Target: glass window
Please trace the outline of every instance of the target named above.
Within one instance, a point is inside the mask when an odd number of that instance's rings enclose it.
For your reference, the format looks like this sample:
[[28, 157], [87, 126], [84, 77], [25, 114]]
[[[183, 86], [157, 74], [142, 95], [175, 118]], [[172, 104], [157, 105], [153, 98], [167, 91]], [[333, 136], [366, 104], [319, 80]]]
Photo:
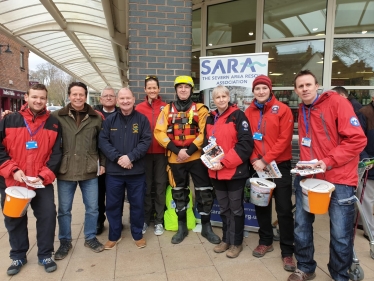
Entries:
[[374, 0], [369, 1], [355, 0], [336, 0], [335, 32], [337, 34], [359, 34], [374, 33]]
[[192, 49], [201, 47], [201, 9], [197, 9], [192, 12]]
[[256, 40], [256, 0], [238, 0], [236, 1], [213, 5], [208, 7], [207, 46], [213, 46], [241, 42]]
[[24, 68], [24, 52], [20, 52], [20, 66], [23, 70]]
[[264, 11], [264, 30], [263, 39], [273, 39], [289, 37], [309, 36], [314, 35], [318, 36], [325, 34], [326, 14], [327, 0], [316, 0], [312, 1], [304, 0], [291, 0], [286, 2], [275, 0], [265, 0]]
[[219, 56], [223, 55], [240, 54], [251, 53], [255, 53], [255, 45], [253, 44], [251, 45], [235, 46], [231, 47], [216, 49], [207, 50], [207, 56]]
[[353, 89], [347, 89], [347, 90], [349, 94], [348, 98], [351, 99], [355, 99], [363, 105], [367, 105], [368, 104], [372, 101], [372, 97], [374, 96], [374, 90], [365, 90], [359, 89], [361, 90]]
[[319, 84], [322, 84], [323, 70], [324, 44], [324, 40], [313, 40], [309, 41], [284, 42], [274, 43], [267, 43], [263, 45], [263, 52], [269, 52], [269, 64], [268, 71], [274, 87], [287, 86], [293, 86], [293, 79], [295, 74], [301, 70], [308, 69], [316, 75]]
[[195, 87], [194, 86], [194, 91], [199, 91], [200, 89], [200, 84], [199, 86], [200, 78], [200, 51], [196, 52], [194, 52], [192, 53], [191, 64], [191, 76], [193, 79]]
[[346, 86], [350, 85], [355, 86], [374, 86], [374, 75], [373, 71], [374, 65], [374, 38], [350, 38], [346, 39], [334, 39], [332, 69], [332, 75], [331, 86]]

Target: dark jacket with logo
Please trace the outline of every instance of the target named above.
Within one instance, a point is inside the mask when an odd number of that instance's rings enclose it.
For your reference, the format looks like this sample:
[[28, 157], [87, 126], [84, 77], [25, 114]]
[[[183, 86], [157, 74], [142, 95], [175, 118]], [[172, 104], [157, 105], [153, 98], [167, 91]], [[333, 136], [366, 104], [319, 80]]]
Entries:
[[[104, 122], [102, 130], [99, 137], [99, 147], [106, 157], [106, 173], [110, 175], [135, 175], [145, 173], [145, 161], [144, 157], [152, 141], [152, 134], [147, 117], [133, 109], [130, 115], [124, 116], [121, 111], [117, 111], [109, 116]], [[117, 162], [122, 155], [127, 155], [134, 166], [130, 169], [122, 168]]]
[[[359, 120], [367, 138], [367, 144], [365, 148], [360, 155], [360, 159], [370, 158], [374, 158], [374, 102], [372, 101], [371, 103], [363, 107], [359, 110], [358, 115]], [[373, 168], [369, 170], [368, 178], [374, 180], [374, 168]]]

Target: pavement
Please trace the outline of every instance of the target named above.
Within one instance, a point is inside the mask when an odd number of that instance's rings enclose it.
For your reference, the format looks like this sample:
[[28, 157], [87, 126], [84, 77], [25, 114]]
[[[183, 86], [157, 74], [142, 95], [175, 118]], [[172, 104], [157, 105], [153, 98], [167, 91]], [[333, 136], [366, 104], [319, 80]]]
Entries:
[[[188, 237], [180, 244], [174, 245], [170, 242], [174, 232], [167, 231], [161, 236], [154, 236], [152, 224], [149, 228], [145, 236], [147, 247], [139, 250], [135, 245], [130, 234], [129, 215], [129, 205], [125, 206], [123, 219], [125, 226], [122, 234], [123, 238], [114, 250], [106, 250], [100, 253], [94, 253], [88, 248], [84, 247], [83, 223], [84, 219], [84, 206], [79, 188], [77, 189], [72, 212], [73, 216], [72, 221], [73, 248], [64, 260], [57, 261], [58, 269], [52, 273], [46, 273], [43, 267], [37, 264], [37, 255], [35, 219], [30, 208], [28, 212], [30, 249], [27, 254], [28, 262], [22, 269], [20, 273], [12, 277], [7, 276], [6, 271], [10, 264], [8, 235], [3, 222], [0, 226], [0, 280], [24, 281], [39, 280], [91, 280], [141, 281], [146, 280], [159, 281], [163, 280], [184, 281], [193, 280], [214, 281], [218, 280], [237, 281], [246, 280], [257, 281], [287, 280], [290, 273], [283, 270], [279, 242], [274, 242], [274, 251], [268, 253], [262, 258], [252, 257], [252, 251], [258, 244], [258, 233], [251, 232], [248, 237], [244, 239], [244, 249], [237, 259], [228, 259], [225, 254], [217, 254], [213, 252], [214, 245], [210, 243], [198, 233], [190, 231]], [[329, 248], [329, 215], [317, 215], [314, 227], [315, 259], [318, 263], [315, 281], [331, 281], [327, 268]], [[355, 249], [357, 253], [367, 281], [374, 281], [374, 262], [369, 253], [369, 243], [363, 236], [363, 231], [358, 230], [355, 240]], [[107, 242], [108, 232], [108, 223], [106, 220], [104, 232], [97, 238], [103, 243]], [[55, 251], [59, 246], [57, 225], [55, 243]], [[214, 231], [221, 236], [221, 229], [215, 227]]]

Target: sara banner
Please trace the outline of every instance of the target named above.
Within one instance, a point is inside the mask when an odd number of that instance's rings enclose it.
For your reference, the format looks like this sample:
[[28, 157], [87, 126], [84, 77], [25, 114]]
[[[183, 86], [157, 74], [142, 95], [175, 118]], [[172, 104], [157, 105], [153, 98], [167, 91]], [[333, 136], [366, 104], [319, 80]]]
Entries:
[[222, 56], [200, 57], [200, 90], [204, 90], [204, 103], [211, 108], [215, 108], [211, 96], [214, 87], [221, 85], [225, 86], [230, 89], [231, 102], [236, 103], [243, 111], [249, 105], [253, 98], [252, 89], [252, 81], [259, 75], [267, 75], [268, 71], [268, 53], [254, 53], [252, 54], [241, 54]]

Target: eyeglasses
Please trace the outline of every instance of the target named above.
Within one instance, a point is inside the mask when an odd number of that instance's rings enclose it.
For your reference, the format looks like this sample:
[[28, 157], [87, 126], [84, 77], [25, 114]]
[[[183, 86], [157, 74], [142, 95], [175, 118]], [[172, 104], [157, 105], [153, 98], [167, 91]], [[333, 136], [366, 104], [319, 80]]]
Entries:
[[153, 79], [158, 80], [158, 77], [156, 76], [152, 76], [148, 75], [150, 76], [146, 76], [145, 80]]
[[116, 97], [113, 95], [105, 95], [100, 97], [107, 99], [109, 99], [107, 98], [112, 99]]

